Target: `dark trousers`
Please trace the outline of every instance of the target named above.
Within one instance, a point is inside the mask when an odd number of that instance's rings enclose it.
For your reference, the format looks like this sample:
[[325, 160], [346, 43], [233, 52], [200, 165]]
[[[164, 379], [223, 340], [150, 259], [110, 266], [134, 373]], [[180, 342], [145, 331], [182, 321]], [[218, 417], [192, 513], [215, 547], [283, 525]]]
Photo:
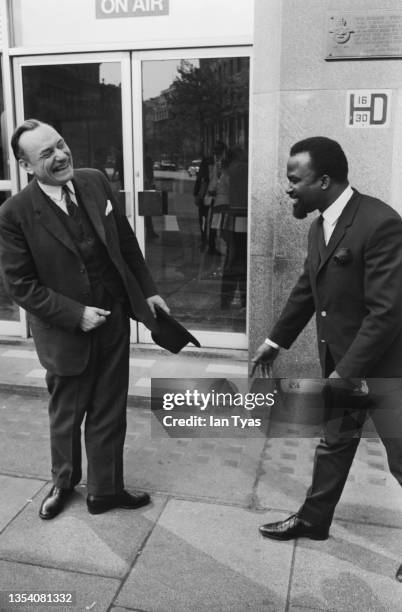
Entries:
[[301, 518], [315, 524], [330, 525], [337, 504], [341, 496], [350, 469], [361, 438], [362, 428], [366, 419], [370, 416], [385, 447], [390, 471], [402, 487], [402, 379], [368, 379], [369, 394], [365, 396], [357, 396], [345, 391], [328, 388], [324, 389], [325, 399], [325, 417], [323, 437], [317, 447], [315, 453], [312, 483], [307, 492], [305, 501], [298, 513]]
[[123, 489], [123, 452], [126, 430], [126, 410], [129, 370], [129, 340], [130, 332], [129, 319], [121, 302], [113, 301], [108, 304], [104, 302], [96, 305], [110, 309], [111, 313], [105, 323], [91, 332], [91, 353], [86, 369], [78, 376], [60, 376], [47, 372], [46, 379], [50, 395], [49, 410], [52, 468], [53, 483], [62, 488], [72, 488], [81, 480], [81, 425], [85, 416], [85, 443], [88, 463], [87, 484], [89, 494], [100, 495], [113, 494]]
[[227, 247], [222, 276], [221, 293], [221, 308], [228, 307], [234, 298], [237, 287], [239, 288], [241, 303], [242, 307], [246, 306], [247, 298], [246, 290], [247, 276], [247, 236], [245, 232], [237, 232], [225, 230], [223, 236]]

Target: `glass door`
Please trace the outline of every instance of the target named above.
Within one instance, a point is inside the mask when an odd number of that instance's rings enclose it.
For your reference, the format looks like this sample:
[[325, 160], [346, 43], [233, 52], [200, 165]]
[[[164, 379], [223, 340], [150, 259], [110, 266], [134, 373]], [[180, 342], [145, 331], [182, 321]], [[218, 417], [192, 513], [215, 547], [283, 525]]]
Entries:
[[[35, 117], [55, 126], [64, 137], [72, 150], [75, 167], [97, 167], [108, 177], [119, 201], [135, 231], [161, 295], [167, 299], [174, 316], [197, 336], [204, 347], [247, 348], [247, 308], [248, 146], [250, 49], [242, 48], [200, 49], [177, 51], [91, 53], [20, 57], [14, 59], [14, 72], [17, 124], [29, 117]], [[132, 341], [151, 342], [150, 334], [143, 326], [132, 323]], [[26, 184], [27, 176], [23, 171], [19, 176], [21, 188]], [[160, 206], [162, 198], [167, 204], [167, 211]]]
[[[134, 141], [136, 165], [136, 201], [137, 225], [147, 261], [161, 294], [167, 301], [174, 316], [197, 336], [204, 347], [247, 348], [247, 311], [248, 173], [250, 50], [241, 48], [133, 53], [133, 109], [141, 109], [143, 113], [134, 114]], [[149, 341], [149, 333], [140, 325], [140, 341]]]
[[[98, 53], [75, 55], [23, 57], [14, 59], [14, 74], [16, 93], [17, 125], [26, 118], [33, 117], [53, 125], [63, 136], [71, 149], [75, 168], [88, 167], [97, 168], [107, 176], [118, 201], [132, 224], [134, 219], [133, 208], [133, 162], [131, 84], [130, 58], [128, 53]], [[19, 183], [24, 187], [28, 176], [21, 170]], [[132, 324], [132, 340], [137, 342], [137, 326]]]
[[[15, 179], [14, 171], [15, 167], [10, 159], [11, 154], [9, 126], [11, 117], [12, 99], [10, 82], [10, 77], [8, 72], [8, 63], [5, 64], [6, 74], [3, 74], [3, 59], [0, 53], [0, 206], [4, 203], [7, 198], [11, 196], [13, 179]], [[0, 334], [9, 335], [24, 336], [26, 331], [25, 318], [25, 314], [9, 297], [0, 274]]]

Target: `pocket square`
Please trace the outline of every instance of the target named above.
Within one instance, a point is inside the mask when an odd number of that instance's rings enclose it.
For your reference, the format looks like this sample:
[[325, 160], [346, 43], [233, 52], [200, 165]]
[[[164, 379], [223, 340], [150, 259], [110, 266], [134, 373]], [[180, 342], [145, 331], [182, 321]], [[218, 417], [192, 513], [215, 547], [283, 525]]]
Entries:
[[342, 247], [337, 251], [333, 257], [334, 260], [337, 265], [345, 265], [353, 261], [353, 256], [349, 248]]
[[107, 203], [105, 211], [105, 216], [107, 216], [112, 212], [113, 208], [111, 203], [110, 200], [107, 200]]

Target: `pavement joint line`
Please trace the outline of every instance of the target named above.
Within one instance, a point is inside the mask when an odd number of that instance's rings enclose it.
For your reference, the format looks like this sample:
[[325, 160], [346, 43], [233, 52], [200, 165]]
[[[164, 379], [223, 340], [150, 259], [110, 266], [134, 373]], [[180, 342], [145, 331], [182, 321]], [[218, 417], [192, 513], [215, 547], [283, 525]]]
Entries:
[[[0, 393], [8, 393], [12, 395], [34, 396], [35, 399], [49, 399], [49, 394], [45, 385], [41, 385], [19, 384], [0, 382]], [[129, 391], [127, 402], [127, 408], [134, 409], [138, 408], [142, 409], [146, 408], [150, 408], [151, 397], [146, 395], [134, 394]]]
[[79, 574], [85, 576], [91, 576], [97, 578], [102, 578], [118, 582], [121, 580], [115, 576], [105, 574], [93, 573], [88, 571], [84, 571], [79, 569], [71, 569], [69, 568], [50, 565], [46, 565], [42, 563], [17, 560], [13, 558], [9, 558], [0, 554], [0, 561], [33, 567], [37, 567], [43, 569], [47, 569], [70, 573], [71, 574]]
[[222, 499], [217, 499], [212, 497], [188, 495], [176, 493], [168, 493], [168, 492], [159, 490], [151, 491], [147, 491], [152, 495], [157, 495], [171, 499], [182, 501], [215, 505], [217, 506], [239, 508], [239, 509], [250, 510], [249, 504], [243, 504], [240, 502], [229, 502]]
[[167, 506], [170, 500], [170, 496], [167, 496], [165, 501], [162, 505], [157, 517], [153, 525], [145, 536], [143, 540], [137, 550], [136, 554], [125, 575], [120, 579], [120, 585], [115, 593], [109, 610], [111, 610], [113, 605], [119, 606], [114, 603], [118, 597], [125, 584], [134, 568], [146, 545], [157, 525], [159, 520]]
[[113, 612], [113, 610], [117, 609], [117, 607], [122, 610], [126, 610], [128, 612], [151, 612], [148, 610], [136, 608], [130, 608], [126, 606], [121, 605], [115, 606], [115, 604], [111, 604], [107, 610], [106, 612]]
[[0, 471], [0, 476], [10, 477], [24, 479], [29, 480], [33, 480], [42, 481], [45, 483], [49, 482], [48, 480], [43, 478], [44, 477], [34, 477], [36, 476], [22, 474], [21, 472], [4, 471]]
[[[267, 430], [264, 444], [261, 450], [258, 463], [256, 469], [256, 474], [252, 488], [251, 498], [252, 504], [256, 510], [259, 510], [260, 506], [258, 506], [258, 494], [257, 496], [258, 485], [261, 477], [265, 472], [263, 466], [266, 460], [265, 455], [267, 449], [270, 442], [270, 438], [268, 436], [268, 430]], [[269, 423], [269, 417], [268, 420]]]
[[[144, 609], [134, 608], [129, 608], [125, 606], [119, 605], [118, 608], [122, 610], [126, 610], [129, 612], [151, 612], [149, 611]], [[111, 604], [107, 610], [107, 612], [113, 612], [114, 609], [117, 609], [114, 604]]]
[[308, 612], [314, 611], [315, 612], [338, 612], [337, 610], [330, 608], [319, 608], [308, 606], [303, 605], [298, 603], [297, 606], [297, 608], [301, 610], [305, 610]]
[[0, 537], [13, 522], [22, 514], [25, 509], [40, 492], [42, 492], [45, 485], [44, 485], [30, 498], [26, 499], [26, 501], [23, 505], [16, 513], [6, 524], [1, 530], [0, 528]]
[[290, 566], [289, 572], [288, 585], [286, 599], [285, 608], [284, 612], [289, 612], [291, 604], [291, 599], [292, 583], [294, 572], [296, 556], [297, 542], [297, 538], [293, 544], [292, 556]]

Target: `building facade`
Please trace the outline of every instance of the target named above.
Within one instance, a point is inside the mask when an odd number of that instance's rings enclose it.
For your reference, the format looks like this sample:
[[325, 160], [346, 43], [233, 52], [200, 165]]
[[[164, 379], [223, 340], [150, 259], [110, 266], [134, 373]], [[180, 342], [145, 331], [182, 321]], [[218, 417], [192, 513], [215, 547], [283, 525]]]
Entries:
[[[310, 135], [326, 135], [340, 141], [349, 159], [351, 184], [361, 191], [380, 197], [400, 211], [402, 140], [401, 68], [402, 34], [399, 0], [236, 0], [34, 0], [0, 0], [1, 38], [1, 96], [0, 202], [27, 184], [10, 153], [9, 142], [14, 126], [31, 115], [56, 126], [72, 148], [75, 166], [97, 167], [108, 176], [121, 206], [133, 226], [160, 291], [179, 320], [199, 338], [203, 347], [254, 349], [267, 334], [301, 268], [305, 251], [308, 222], [294, 221], [286, 194], [286, 160], [291, 143]], [[315, 330], [312, 323], [299, 338], [293, 350], [282, 354], [277, 367], [278, 375], [316, 376]], [[25, 313], [10, 302], [0, 285], [0, 334], [28, 335]], [[214, 189], [214, 209], [197, 195], [197, 175], [201, 166], [212, 176], [218, 167], [212, 151], [217, 142], [223, 143], [225, 152]], [[238, 191], [249, 195], [238, 201], [228, 185], [230, 164], [241, 162]], [[151, 342], [147, 330], [132, 323], [132, 342]], [[166, 191], [168, 210], [164, 215], [152, 193]], [[147, 210], [140, 206], [140, 201], [150, 203]]]

